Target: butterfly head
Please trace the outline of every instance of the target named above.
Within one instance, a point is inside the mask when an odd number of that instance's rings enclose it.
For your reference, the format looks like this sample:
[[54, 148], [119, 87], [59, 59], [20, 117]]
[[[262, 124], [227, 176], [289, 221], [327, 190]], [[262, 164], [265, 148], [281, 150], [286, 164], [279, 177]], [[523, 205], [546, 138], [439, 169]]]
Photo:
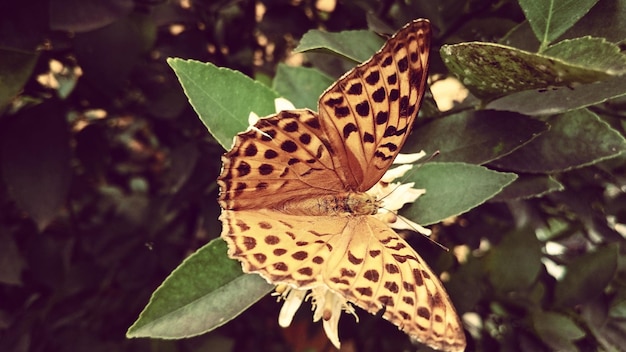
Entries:
[[377, 214], [379, 209], [381, 206], [381, 202], [377, 198], [366, 193], [361, 193], [351, 192], [346, 195], [346, 205], [350, 213], [357, 215], [373, 215]]

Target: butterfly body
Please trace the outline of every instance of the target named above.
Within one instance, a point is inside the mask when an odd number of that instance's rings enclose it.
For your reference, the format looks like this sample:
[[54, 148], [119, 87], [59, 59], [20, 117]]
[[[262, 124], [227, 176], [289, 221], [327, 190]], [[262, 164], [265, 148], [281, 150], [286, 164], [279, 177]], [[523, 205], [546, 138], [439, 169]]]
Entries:
[[280, 205], [277, 210], [283, 213], [293, 215], [322, 216], [326, 216], [373, 215], [377, 213], [379, 208], [379, 203], [376, 198], [365, 193], [349, 192], [340, 192], [335, 194], [325, 195], [312, 198], [307, 198], [288, 201]]
[[374, 314], [384, 309], [383, 316], [411, 336], [432, 347], [452, 351], [462, 351], [465, 347], [465, 338], [461, 324], [442, 284], [421, 257], [383, 221], [376, 217], [381, 202], [365, 192], [379, 181], [401, 149], [415, 120], [425, 89], [430, 41], [430, 23], [426, 20], [417, 20], [408, 24], [391, 38], [371, 59], [351, 70], [321, 95], [317, 113], [307, 109], [284, 111], [260, 120], [249, 130], [238, 135], [232, 149], [223, 156], [223, 169], [219, 178], [222, 231], [221, 237], [228, 243], [230, 257], [240, 261], [245, 272], [257, 273], [273, 284], [284, 284], [300, 289], [323, 287]]

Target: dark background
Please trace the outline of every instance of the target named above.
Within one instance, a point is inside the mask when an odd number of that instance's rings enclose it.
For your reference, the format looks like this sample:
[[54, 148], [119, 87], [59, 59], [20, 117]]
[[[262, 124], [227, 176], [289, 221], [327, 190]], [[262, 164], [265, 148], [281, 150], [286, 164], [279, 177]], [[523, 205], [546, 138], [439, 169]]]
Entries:
[[[253, 351], [330, 350], [320, 324], [311, 324], [309, 308], [305, 303], [290, 330], [277, 327], [278, 304], [269, 296], [215, 332], [183, 341], [127, 340], [124, 334], [148, 301], [152, 292], [185, 257], [220, 233], [216, 183], [222, 150], [195, 115], [165, 59], [169, 57], [191, 58], [234, 69], [268, 83], [276, 68], [307, 30], [321, 28], [331, 31], [372, 27], [395, 30], [413, 18], [426, 17], [438, 26], [433, 54], [441, 44], [472, 40], [494, 41], [525, 18], [516, 1], [339, 1], [330, 12], [317, 9], [315, 1], [260, 0], [151, 1], [44, 0], [28, 2], [3, 2], [0, 6], [0, 183], [0, 351]], [[571, 216], [566, 229], [568, 261], [587, 252], [589, 242], [621, 244], [624, 239], [607, 225], [604, 213], [624, 220], [623, 194], [610, 204], [604, 201], [604, 186], [617, 180], [603, 169], [588, 168], [562, 177], [569, 191], [552, 198], [508, 204], [490, 202], [437, 230], [467, 244], [471, 250], [478, 248], [481, 235], [496, 242], [513, 229], [519, 216], [528, 216], [543, 224], [556, 214], [588, 214], [582, 222]], [[483, 338], [479, 349], [470, 337], [468, 350], [550, 350], [537, 335], [524, 304], [510, 304], [517, 299], [499, 292], [477, 276], [468, 276], [467, 286], [454, 290], [472, 293], [471, 305], [458, 307], [460, 312], [475, 311], [485, 322], [474, 332]], [[346, 351], [396, 351], [412, 348], [408, 338], [385, 320], [360, 312], [359, 326], [346, 314], [340, 323], [340, 336]], [[600, 306], [621, 293], [602, 287], [593, 297]], [[597, 336], [588, 336], [576, 343], [581, 350], [593, 350], [602, 343]], [[419, 242], [427, 260], [436, 260], [437, 247]], [[554, 280], [543, 271], [538, 279], [550, 290]], [[430, 73], [447, 73], [435, 56]], [[45, 84], [52, 66], [58, 86]], [[580, 306], [569, 309], [566, 314], [580, 313]], [[624, 329], [618, 324], [613, 339]], [[606, 307], [590, 311], [606, 314]], [[624, 171], [618, 162], [612, 170]], [[256, 18], [262, 6], [263, 18]]]

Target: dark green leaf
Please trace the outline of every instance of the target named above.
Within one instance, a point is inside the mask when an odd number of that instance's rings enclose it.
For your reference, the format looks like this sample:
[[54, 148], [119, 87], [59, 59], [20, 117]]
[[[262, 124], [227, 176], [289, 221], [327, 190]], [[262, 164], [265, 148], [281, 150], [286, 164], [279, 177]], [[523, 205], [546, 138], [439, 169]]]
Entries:
[[590, 332], [596, 340], [600, 349], [607, 351], [622, 351], [622, 346], [626, 346], [626, 334], [624, 334], [623, 319], [614, 319], [608, 316], [609, 311], [608, 307], [609, 303], [606, 296], [602, 295], [593, 300], [588, 302], [583, 305], [579, 306], [580, 316], [581, 320], [585, 323]]
[[603, 38], [594, 38], [587, 36], [587, 37], [565, 40], [553, 45], [544, 51], [543, 54], [560, 59], [571, 64], [587, 68], [594, 71], [605, 72], [611, 75], [623, 75], [626, 71], [626, 55], [622, 54], [619, 47]]
[[577, 85], [573, 87], [556, 87], [540, 91], [530, 90], [512, 94], [489, 103], [486, 108], [490, 109], [508, 111], [513, 111], [532, 116], [556, 114], [574, 110], [605, 102], [608, 100], [626, 96], [626, 80], [622, 77], [615, 77], [604, 81], [583, 85]]
[[0, 224], [0, 283], [7, 285], [22, 285], [22, 271], [25, 267], [25, 263], [24, 259], [21, 255], [13, 237], [11, 236], [9, 230]]
[[531, 317], [534, 328], [537, 333], [544, 343], [551, 347], [554, 351], [574, 351], [578, 350], [572, 342], [586, 336], [585, 332], [573, 321], [568, 317], [559, 313], [549, 312], [537, 311], [532, 312]]
[[522, 174], [511, 184], [505, 188], [492, 199], [492, 201], [503, 201], [525, 199], [539, 197], [547, 193], [564, 190], [564, 186], [551, 176], [543, 175], [530, 175]]
[[65, 119], [65, 112], [60, 104], [56, 102], [48, 102], [28, 109], [24, 109], [7, 124], [0, 137], [0, 167], [1, 175], [12, 197], [22, 210], [26, 211], [42, 231], [57, 215], [65, 203], [70, 187], [72, 172], [71, 163], [72, 151], [70, 145], [70, 138], [69, 129]]
[[481, 204], [499, 192], [516, 178], [516, 174], [496, 172], [481, 166], [461, 163], [445, 163], [431, 162], [414, 169], [402, 182], [415, 182], [415, 188], [424, 188], [427, 192], [414, 203], [402, 210], [401, 214], [422, 225], [433, 224], [451, 216], [459, 215]]
[[562, 280], [557, 282], [555, 289], [555, 304], [559, 306], [568, 307], [583, 303], [601, 294], [612, 279], [616, 273], [618, 256], [618, 247], [614, 244], [598, 249], [598, 250], [579, 257], [568, 265], [566, 273]]
[[500, 243], [491, 250], [485, 260], [486, 269], [490, 281], [495, 288], [502, 293], [514, 290], [522, 290], [530, 287], [535, 281], [540, 271], [542, 264], [540, 260], [542, 256], [541, 248], [542, 244], [537, 238], [533, 231], [525, 230], [520, 230], [506, 235]]
[[120, 18], [128, 15], [131, 11], [134, 5], [132, 0], [116, 0], [103, 2], [95, 0], [55, 0], [50, 3], [50, 27], [54, 30], [74, 32], [83, 32], [92, 30], [103, 27]]
[[133, 70], [141, 61], [141, 57], [154, 43], [156, 32], [156, 24], [145, 16], [130, 16], [121, 18], [106, 26], [88, 32], [76, 33], [73, 42], [76, 52], [76, 58], [83, 72], [82, 80], [89, 82], [101, 94], [114, 94], [122, 87], [122, 83], [126, 80]]
[[40, 54], [33, 52], [28, 52], [20, 51], [9, 48], [0, 48], [0, 111], [3, 111], [9, 103], [23, 88], [26, 82], [31, 75]]
[[279, 64], [273, 83], [273, 89], [281, 95], [293, 103], [296, 108], [308, 108], [314, 111], [317, 111], [318, 100], [320, 95], [335, 81], [321, 72], [315, 69], [303, 67], [293, 67], [282, 64]]
[[626, 139], [596, 115], [588, 110], [582, 109], [552, 117], [547, 120], [551, 127], [549, 131], [543, 134], [523, 147], [504, 157], [493, 162], [495, 166], [508, 170], [535, 173], [547, 173], [564, 171], [592, 164], [618, 155], [626, 150]]
[[427, 125], [414, 130], [405, 148], [412, 152], [423, 150], [428, 154], [440, 151], [436, 159], [439, 162], [463, 162], [477, 164], [482, 164], [507, 154], [520, 147], [548, 129], [548, 125], [543, 122], [514, 113], [504, 113], [483, 110], [479, 111], [464, 112], [433, 121]]
[[335, 33], [324, 32], [317, 30], [311, 30], [304, 35], [294, 52], [300, 52], [311, 51], [332, 52], [337, 54], [357, 63], [363, 62], [370, 58], [373, 54], [381, 48], [384, 42], [382, 38], [374, 33], [366, 30], [346, 31]]
[[587, 14], [583, 17], [561, 37], [564, 39], [568, 39], [581, 37], [589, 35], [601, 38], [605, 38], [614, 43], [618, 43], [626, 37], [626, 11], [624, 11], [625, 4], [624, 0], [608, 1], [603, 0], [596, 3]]
[[609, 313], [610, 317], [618, 319], [626, 319], [626, 293], [624, 290], [620, 290], [617, 295], [612, 299]]

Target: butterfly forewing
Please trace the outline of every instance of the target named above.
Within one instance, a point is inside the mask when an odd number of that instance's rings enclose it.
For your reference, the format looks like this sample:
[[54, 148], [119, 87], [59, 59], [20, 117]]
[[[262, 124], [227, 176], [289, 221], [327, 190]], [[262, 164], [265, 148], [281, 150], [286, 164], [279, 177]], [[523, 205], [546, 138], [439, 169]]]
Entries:
[[403, 145], [417, 115], [425, 89], [431, 34], [429, 21], [419, 20], [408, 24], [390, 39], [386, 43], [371, 59], [360, 65], [345, 75], [327, 90], [321, 97], [319, 103], [320, 121], [335, 151], [334, 156], [343, 167], [339, 172], [341, 177], [353, 190], [366, 191], [378, 181], [389, 167]]
[[220, 188], [220, 204], [226, 210], [270, 208], [304, 195], [309, 197], [343, 191], [345, 187], [336, 172], [324, 135], [321, 130], [317, 114], [309, 110], [295, 110], [293, 111], [283, 111], [275, 115], [262, 119], [251, 129], [238, 135], [232, 149], [223, 156], [223, 169], [218, 181]]

